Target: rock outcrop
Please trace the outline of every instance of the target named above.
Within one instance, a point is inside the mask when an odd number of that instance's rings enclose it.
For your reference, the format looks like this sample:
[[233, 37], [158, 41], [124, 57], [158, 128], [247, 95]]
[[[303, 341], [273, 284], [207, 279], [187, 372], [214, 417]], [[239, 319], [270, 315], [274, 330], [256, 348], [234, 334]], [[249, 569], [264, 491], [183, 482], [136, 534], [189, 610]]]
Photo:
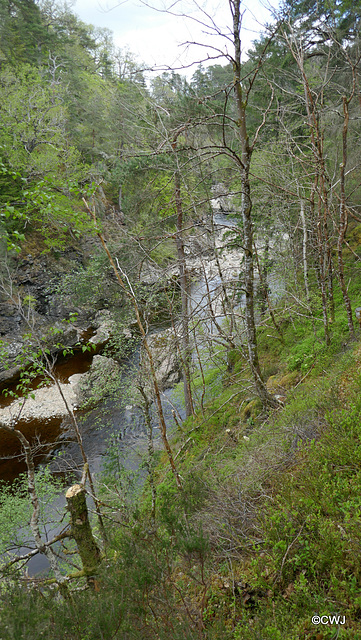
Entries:
[[[24, 399], [22, 398], [16, 400], [9, 406], [0, 409], [0, 421], [7, 425], [11, 425], [15, 419], [20, 415], [22, 420], [46, 420], [52, 417], [64, 417], [68, 415], [66, 406], [57, 386], [55, 385], [45, 386], [34, 391], [32, 395], [34, 397], [29, 396], [24, 403]], [[77, 395], [74, 385], [70, 384], [60, 383], [60, 387], [63, 394], [69, 407], [73, 409], [77, 408]]]
[[99, 402], [112, 392], [117, 384], [120, 373], [120, 365], [112, 358], [99, 355], [95, 355], [90, 368], [88, 372], [84, 374], [74, 374], [69, 380], [74, 386], [78, 404], [82, 407], [86, 406], [88, 408], [95, 406]]
[[148, 342], [154, 361], [159, 386], [162, 391], [173, 386], [181, 380], [181, 365], [177, 347], [177, 339], [174, 334], [174, 330], [171, 328], [163, 331], [152, 334], [147, 338]]

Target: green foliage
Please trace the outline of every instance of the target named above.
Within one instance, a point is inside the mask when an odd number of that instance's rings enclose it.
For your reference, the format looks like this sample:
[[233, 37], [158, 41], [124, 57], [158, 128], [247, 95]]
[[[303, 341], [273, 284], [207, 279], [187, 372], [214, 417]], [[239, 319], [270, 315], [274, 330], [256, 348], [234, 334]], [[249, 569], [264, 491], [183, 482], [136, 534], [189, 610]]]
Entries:
[[46, 56], [50, 47], [54, 44], [53, 32], [47, 28], [43, 21], [41, 11], [37, 3], [33, 0], [18, 0], [14, 1], [6, 0], [1, 0], [0, 9], [0, 13], [1, 19], [0, 23], [1, 57], [14, 66], [22, 62], [30, 62], [33, 64], [39, 64]]
[[[340, 191], [342, 95], [349, 95], [354, 77], [349, 60], [358, 60], [358, 4], [305, 1], [286, 6], [290, 19], [266, 50], [264, 37], [256, 43], [243, 70], [242, 89], [248, 90], [247, 123], [250, 136], [259, 133], [252, 159], [253, 218], [263, 275], [274, 276], [276, 293], [271, 299], [282, 336], [273, 327], [261, 296], [258, 334], [262, 371], [287, 393], [284, 407], [267, 416], [255, 397], [241, 349], [229, 351], [214, 340], [199, 348], [203, 372], [194, 365], [192, 384], [202, 411], [187, 420], [171, 442], [183, 489], [179, 491], [165, 455], [159, 451], [139, 466], [139, 456], [125, 458], [117, 433], [111, 438], [103, 467], [102, 488], [110, 541], [94, 590], [85, 590], [81, 578], [68, 601], [44, 582], [39, 590], [6, 577], [0, 606], [1, 638], [33, 640], [51, 635], [54, 640], [142, 639], [178, 640], [277, 640], [316, 636], [310, 622], [316, 607], [321, 615], [341, 606], [353, 622], [349, 629], [323, 630], [324, 637], [359, 637], [361, 448], [358, 355], [339, 355], [349, 347], [347, 318], [339, 285], [334, 281], [335, 316], [330, 325], [331, 345], [324, 344], [318, 248], [328, 227], [334, 271]], [[0, 141], [2, 156], [0, 167], [1, 239], [10, 251], [25, 252], [29, 229], [51, 251], [80, 245], [81, 240], [95, 231], [80, 200], [84, 192], [93, 197], [108, 245], [131, 280], [142, 318], [147, 326], [177, 317], [178, 279], [148, 285], [141, 279], [151, 263], [166, 270], [176, 260], [175, 231], [176, 220], [175, 171], [180, 174], [185, 236], [195, 233], [191, 226], [201, 220], [206, 234], [212, 187], [221, 182], [232, 195], [232, 207], [240, 211], [244, 197], [239, 166], [232, 160], [241, 149], [233, 97], [234, 70], [230, 64], [199, 67], [190, 82], [175, 72], [162, 74], [147, 89], [139, 68], [129, 56], [118, 55], [107, 32], [84, 24], [66, 7], [29, 0], [0, 0]], [[57, 292], [61, 301], [92, 310], [114, 307], [122, 318], [105, 351], [127, 366], [89, 378], [93, 403], [105, 396], [133, 409], [142, 403], [129, 362], [140, 341], [122, 330], [134, 319], [107, 261], [88, 237], [84, 243], [84, 263], [65, 276]], [[22, 543], [31, 513], [24, 477], [10, 489], [3, 486], [0, 501], [0, 552]], [[70, 355], [56, 332], [38, 347], [30, 335], [24, 337], [26, 347], [15, 363], [23, 367], [15, 394], [31, 394], [37, 376], [45, 372], [44, 361], [57, 348]], [[356, 100], [350, 102], [347, 208], [356, 217], [361, 201], [358, 161], [360, 131]], [[344, 251], [346, 283], [353, 307], [359, 305], [358, 233], [351, 230], [349, 247]], [[316, 109], [310, 123], [301, 72], [285, 40], [292, 27], [303, 54], [304, 70]], [[36, 476], [44, 517], [59, 488], [46, 470]], [[315, 123], [319, 123], [323, 149], [324, 191], [320, 182], [320, 160], [314, 160]], [[309, 297], [303, 279], [304, 240], [300, 208], [303, 203], [306, 218]], [[244, 238], [241, 224], [225, 234], [230, 247], [242, 249]], [[36, 313], [36, 295], [26, 290], [18, 292], [30, 317]], [[232, 339], [243, 343], [242, 320]], [[97, 419], [103, 428], [107, 413], [102, 409]]]
[[[34, 545], [29, 527], [30, 520], [32, 513], [32, 507], [29, 502], [28, 481], [26, 475], [21, 475], [11, 485], [1, 482], [0, 513], [0, 550], [2, 561], [0, 566], [6, 564], [13, 555], [14, 547], [19, 549], [27, 544]], [[40, 530], [45, 532], [50, 523], [50, 509], [62, 488], [61, 483], [52, 476], [49, 469], [45, 467], [37, 472], [35, 478], [35, 484], [40, 506]]]
[[97, 253], [91, 256], [86, 266], [65, 275], [58, 287], [57, 292], [61, 299], [68, 300], [72, 300], [74, 304], [79, 303], [85, 307], [89, 304], [94, 308], [108, 308], [111, 304], [115, 305], [120, 296], [119, 287], [111, 284], [110, 277], [111, 270], [103, 254]]
[[27, 175], [48, 173], [55, 170], [61, 151], [65, 152], [64, 128], [65, 120], [65, 111], [62, 104], [62, 91], [58, 86], [52, 87], [45, 83], [39, 71], [29, 65], [25, 65], [17, 71], [5, 68], [2, 72], [0, 85], [2, 126], [1, 131], [1, 141], [9, 163], [13, 167], [24, 167]]
[[265, 540], [261, 547], [269, 550], [268, 562], [259, 556], [253, 562], [252, 575], [257, 576], [260, 583], [273, 586], [275, 597], [290, 584], [289, 605], [297, 614], [305, 616], [308, 610], [310, 617], [315, 609], [315, 593], [320, 601], [316, 611], [333, 611], [334, 598], [349, 603], [342, 608], [345, 615], [354, 616], [354, 586], [360, 579], [357, 557], [359, 544], [360, 477], [358, 455], [360, 431], [360, 407], [358, 403], [348, 412], [334, 413], [320, 440], [300, 448], [297, 455], [299, 460], [296, 469], [283, 475], [278, 479], [273, 501], [263, 513]]
[[8, 248], [19, 251], [19, 243], [25, 239], [24, 231], [28, 224], [43, 231], [45, 244], [50, 248], [65, 242], [70, 230], [74, 237], [78, 237], [86, 231], [90, 232], [91, 226], [87, 217], [79, 207], [79, 182], [87, 176], [87, 166], [81, 166], [79, 152], [69, 144], [65, 130], [66, 113], [63, 104], [62, 90], [57, 86], [47, 84], [39, 72], [28, 65], [24, 65], [16, 71], [7, 69], [3, 71], [0, 85], [2, 124], [0, 135], [0, 142], [2, 153], [0, 191], [1, 215], [7, 239]]
[[19, 172], [14, 171], [5, 163], [0, 158], [0, 240], [6, 240], [7, 250], [20, 252], [20, 244], [24, 239], [24, 235], [22, 232], [27, 221], [28, 217], [25, 211], [21, 211], [18, 207], [13, 206], [12, 202], [22, 199], [25, 180]]

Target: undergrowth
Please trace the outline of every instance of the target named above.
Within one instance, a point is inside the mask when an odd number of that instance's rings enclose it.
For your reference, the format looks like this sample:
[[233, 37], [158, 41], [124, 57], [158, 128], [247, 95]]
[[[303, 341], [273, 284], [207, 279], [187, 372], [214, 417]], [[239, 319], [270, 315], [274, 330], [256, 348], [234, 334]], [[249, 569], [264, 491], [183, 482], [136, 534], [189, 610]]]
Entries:
[[[152, 467], [153, 482], [133, 483], [118, 470], [112, 484], [110, 476], [101, 496], [110, 507], [107, 513], [110, 542], [94, 591], [85, 590], [67, 600], [54, 600], [51, 591], [33, 584], [30, 591], [10, 581], [2, 593], [0, 638], [21, 640], [45, 637], [74, 640], [147, 640], [153, 638], [164, 640], [293, 640], [299, 638], [311, 640], [356, 639], [361, 637], [360, 553], [361, 543], [361, 343], [348, 341], [342, 310], [333, 324], [333, 345], [325, 348], [321, 328], [313, 333], [311, 319], [283, 314], [283, 340], [269, 340], [269, 326], [261, 326], [259, 343], [262, 368], [268, 372], [268, 388], [283, 393], [283, 406], [267, 415], [252, 394], [241, 354], [233, 351], [231, 361], [205, 371], [207, 393], [195, 416], [184, 422], [171, 441], [183, 490], [178, 490], [165, 453], [157, 452]], [[195, 382], [200, 396], [204, 380], [201, 375]], [[152, 513], [152, 495], [156, 489], [156, 511]], [[314, 616], [320, 616], [327, 624], [314, 624]]]

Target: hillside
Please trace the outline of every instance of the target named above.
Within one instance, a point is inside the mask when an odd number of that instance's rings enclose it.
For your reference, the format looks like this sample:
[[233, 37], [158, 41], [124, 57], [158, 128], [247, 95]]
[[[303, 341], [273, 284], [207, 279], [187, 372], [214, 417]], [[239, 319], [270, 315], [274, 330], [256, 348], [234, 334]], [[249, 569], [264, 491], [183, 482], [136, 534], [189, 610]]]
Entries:
[[361, 270], [360, 110], [359, 87], [361, 37], [358, 2], [286, 2], [246, 55], [242, 48], [242, 3], [230, 0], [229, 26], [221, 27], [206, 9], [203, 26], [222, 43], [197, 66], [191, 78], [170, 69], [157, 76], [114, 45], [109, 32], [81, 22], [66, 4], [29, 0], [0, 0], [0, 483], [0, 640], [151, 640], [321, 640], [361, 638], [360, 554]]

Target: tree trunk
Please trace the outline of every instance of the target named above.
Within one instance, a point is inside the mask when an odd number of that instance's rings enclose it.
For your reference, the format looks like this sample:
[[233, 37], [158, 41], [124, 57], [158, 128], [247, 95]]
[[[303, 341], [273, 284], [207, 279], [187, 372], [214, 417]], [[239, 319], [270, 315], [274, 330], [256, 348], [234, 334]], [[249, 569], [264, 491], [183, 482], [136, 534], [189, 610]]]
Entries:
[[344, 123], [343, 128], [343, 157], [340, 170], [340, 192], [341, 197], [340, 206], [340, 214], [338, 238], [337, 246], [338, 266], [338, 274], [346, 310], [349, 330], [352, 337], [355, 338], [354, 326], [353, 321], [351, 304], [345, 281], [344, 272], [343, 256], [342, 251], [348, 221], [347, 220], [346, 198], [345, 185], [345, 172], [347, 160], [347, 140], [349, 116], [348, 105], [349, 102], [345, 96], [343, 98]]
[[289, 49], [300, 71], [310, 136], [314, 169], [314, 180], [311, 189], [311, 207], [315, 213], [315, 197], [317, 193], [317, 218], [314, 216], [315, 232], [317, 239], [318, 265], [318, 280], [321, 291], [322, 312], [326, 344], [330, 344], [328, 309], [329, 308], [332, 320], [334, 316], [333, 283], [331, 247], [328, 231], [328, 221], [330, 217], [327, 184], [327, 177], [323, 146], [323, 136], [320, 124], [319, 102], [323, 103], [323, 92], [319, 93], [316, 100], [312, 91], [304, 66], [304, 53], [303, 44], [294, 37], [285, 36]]
[[240, 166], [242, 195], [241, 208], [243, 226], [245, 259], [244, 264], [245, 300], [245, 320], [249, 362], [256, 387], [256, 391], [264, 406], [277, 406], [278, 404], [274, 397], [270, 395], [263, 380], [259, 363], [254, 308], [254, 275], [253, 252], [253, 240], [252, 205], [249, 174], [252, 152], [247, 131], [246, 120], [246, 108], [247, 102], [243, 96], [241, 81], [241, 46], [240, 35], [241, 21], [240, 0], [230, 0], [230, 4], [233, 18], [234, 58], [234, 85], [238, 131], [242, 152], [238, 162]]
[[309, 289], [308, 266], [307, 250], [308, 238], [308, 234], [305, 213], [304, 199], [302, 197], [300, 200], [300, 214], [302, 226], [303, 234], [302, 250], [303, 258], [303, 268], [304, 282], [307, 302], [310, 307], [311, 302]]
[[267, 272], [267, 263], [269, 246], [268, 239], [267, 241], [265, 251], [265, 266], [263, 270], [262, 269], [259, 260], [256, 245], [254, 244], [254, 253], [258, 271], [260, 280], [260, 285], [264, 308], [263, 315], [266, 311], [266, 304], [267, 304], [270, 316], [274, 326], [276, 330], [279, 335], [282, 342], [284, 342], [281, 330], [276, 320], [268, 293]]
[[20, 442], [24, 452], [27, 469], [27, 478], [28, 492], [33, 509], [30, 521], [30, 527], [34, 540], [36, 548], [39, 552], [45, 555], [49, 562], [50, 566], [59, 585], [61, 592], [66, 596], [65, 578], [60, 572], [57, 559], [51, 547], [47, 545], [42, 538], [39, 525], [40, 507], [35, 481], [35, 467], [33, 455], [30, 443], [20, 430], [10, 427], [2, 422], [0, 422], [0, 428], [7, 432], [16, 436]]
[[177, 225], [176, 242], [181, 293], [181, 302], [182, 350], [182, 371], [184, 390], [186, 417], [194, 414], [191, 384], [190, 367], [192, 359], [192, 354], [189, 335], [189, 320], [188, 297], [188, 280], [186, 266], [186, 260], [184, 248], [183, 231], [183, 210], [181, 197], [180, 178], [178, 169], [176, 169], [174, 177], [175, 191], [175, 200], [177, 216]]
[[95, 571], [100, 562], [100, 551], [94, 539], [89, 521], [86, 500], [85, 487], [81, 484], [75, 484], [66, 491], [66, 499], [71, 518], [71, 535], [74, 539], [77, 545], [78, 550], [82, 563], [84, 572], [87, 576]]

